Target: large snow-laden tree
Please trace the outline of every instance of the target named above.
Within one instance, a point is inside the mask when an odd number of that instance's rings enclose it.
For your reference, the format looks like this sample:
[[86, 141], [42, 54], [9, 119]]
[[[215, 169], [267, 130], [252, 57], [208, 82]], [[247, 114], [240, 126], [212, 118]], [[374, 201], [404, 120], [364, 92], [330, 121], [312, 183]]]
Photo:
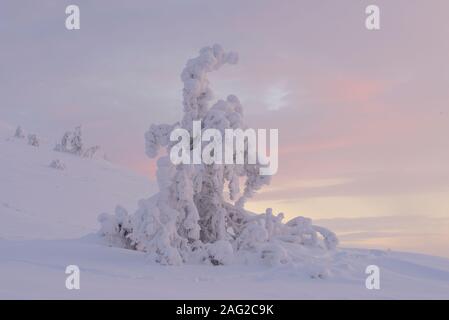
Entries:
[[[271, 265], [286, 263], [292, 259], [291, 248], [305, 246], [328, 250], [334, 249], [338, 242], [335, 234], [323, 228], [312, 225], [310, 218], [297, 217], [285, 224], [283, 224], [283, 213], [274, 216], [270, 208], [263, 214], [255, 214], [244, 210], [244, 203], [259, 189], [270, 182], [270, 177], [259, 174], [260, 164], [192, 164], [182, 164], [174, 165], [167, 154], [158, 158], [157, 181], [160, 191], [151, 198], [140, 201], [138, 210], [130, 216], [123, 207], [117, 207], [115, 215], [101, 214], [99, 220], [102, 226], [100, 233], [108, 239], [111, 244], [147, 252], [153, 261], [163, 264], [202, 263], [210, 263], [214, 265], [225, 264], [238, 261], [251, 262], [265, 262]], [[224, 65], [237, 63], [238, 55], [232, 52], [225, 52], [220, 45], [202, 48], [198, 57], [188, 61], [181, 75], [184, 86], [183, 91], [183, 116], [180, 122], [173, 124], [152, 125], [145, 135], [147, 155], [152, 158], [157, 156], [161, 147], [166, 147], [168, 155], [176, 142], [170, 142], [170, 133], [177, 128], [183, 128], [191, 134], [190, 149], [205, 148], [198, 142], [199, 137], [193, 136], [193, 122], [201, 120], [203, 131], [209, 128], [218, 129], [224, 138], [225, 129], [246, 129], [242, 107], [238, 98], [232, 95], [210, 106], [213, 96], [207, 76], [209, 72], [217, 70]], [[248, 158], [248, 144], [245, 144], [244, 159]], [[241, 183], [245, 188], [240, 190]]]

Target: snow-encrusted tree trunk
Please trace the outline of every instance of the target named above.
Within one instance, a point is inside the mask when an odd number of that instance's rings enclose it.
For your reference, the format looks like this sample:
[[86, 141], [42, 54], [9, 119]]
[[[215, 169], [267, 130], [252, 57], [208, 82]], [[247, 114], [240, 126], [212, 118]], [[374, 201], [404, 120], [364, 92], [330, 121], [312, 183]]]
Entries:
[[[154, 261], [165, 264], [180, 264], [186, 262], [209, 262], [216, 265], [228, 263], [237, 256], [237, 251], [251, 251], [262, 259], [272, 259], [284, 262], [289, 260], [282, 245], [275, 244], [284, 241], [297, 243], [299, 245], [319, 245], [317, 231], [330, 240], [322, 243], [328, 248], [333, 248], [337, 241], [334, 234], [324, 229], [314, 229], [310, 224], [290, 225], [281, 223], [283, 215], [273, 216], [271, 209], [264, 214], [258, 216], [243, 209], [245, 201], [264, 185], [269, 184], [271, 177], [258, 174], [260, 167], [258, 161], [254, 164], [182, 164], [174, 165], [167, 154], [157, 160], [157, 178], [159, 193], [147, 200], [141, 200], [137, 212], [130, 218], [131, 224], [122, 243], [129, 248], [148, 252]], [[224, 65], [237, 63], [238, 55], [232, 52], [226, 52], [218, 45], [202, 48], [198, 57], [188, 61], [181, 75], [183, 83], [183, 116], [180, 122], [173, 124], [152, 125], [145, 135], [146, 152], [149, 157], [157, 157], [160, 147], [166, 147], [168, 155], [175, 143], [170, 141], [170, 133], [177, 128], [182, 128], [188, 131], [191, 137], [190, 151], [200, 150], [200, 155], [206, 146], [201, 146], [200, 137], [194, 135], [194, 121], [201, 120], [201, 132], [209, 128], [218, 129], [224, 138], [226, 129], [247, 129], [243, 119], [243, 109], [237, 97], [232, 95], [210, 106], [213, 95], [209, 86], [208, 73], [217, 70]], [[121, 230], [117, 224], [112, 228], [117, 218], [113, 216], [101, 215], [102, 235], [110, 234], [112, 230]], [[247, 141], [243, 156], [247, 161], [249, 145]], [[240, 179], [244, 181], [244, 191], [240, 192]], [[233, 156], [238, 157], [234, 150]]]

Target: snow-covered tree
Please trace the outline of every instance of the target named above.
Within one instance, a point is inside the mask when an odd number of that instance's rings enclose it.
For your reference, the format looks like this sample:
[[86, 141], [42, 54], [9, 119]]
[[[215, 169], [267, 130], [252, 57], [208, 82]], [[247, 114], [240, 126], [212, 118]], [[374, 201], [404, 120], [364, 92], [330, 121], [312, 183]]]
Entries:
[[113, 245], [121, 247], [130, 247], [130, 241], [128, 236], [132, 230], [131, 221], [127, 211], [122, 206], [117, 206], [115, 209], [115, 215], [111, 215], [104, 213], [99, 215], [98, 220], [101, 224], [100, 234], [105, 237]]
[[16, 129], [14, 137], [17, 138], [21, 139], [25, 138], [25, 134], [24, 131], [21, 126], [18, 126]]
[[60, 142], [56, 144], [54, 150], [60, 152], [65, 152], [69, 153], [86, 158], [93, 158], [94, 156], [100, 148], [99, 146], [95, 146], [85, 149], [83, 143], [81, 126], [77, 126], [74, 131], [66, 131], [62, 137]]
[[56, 144], [54, 150], [60, 152], [70, 152], [71, 148], [69, 146], [69, 140], [72, 134], [72, 132], [71, 131], [66, 131], [61, 139], [61, 142]]
[[[173, 164], [168, 156], [161, 156], [157, 161], [157, 180], [160, 192], [148, 199], [140, 201], [138, 210], [131, 217], [121, 210], [120, 217], [104, 214], [99, 219], [102, 225], [101, 234], [124, 247], [147, 252], [152, 260], [162, 264], [209, 263], [214, 265], [225, 264], [240, 260], [264, 262], [271, 265], [286, 263], [293, 257], [289, 252], [292, 245], [317, 247], [323, 250], [334, 249], [338, 241], [335, 234], [323, 228], [314, 226], [309, 219], [298, 217], [284, 224], [283, 214], [273, 215], [271, 208], [259, 215], [246, 211], [243, 204], [263, 186], [269, 184], [271, 178], [259, 174], [260, 164], [190, 164]], [[209, 86], [208, 73], [220, 69], [224, 64], [237, 64], [238, 54], [231, 52], [225, 52], [220, 45], [202, 48], [198, 57], [188, 61], [181, 75], [184, 86], [183, 91], [183, 116], [180, 122], [173, 124], [152, 125], [145, 135], [147, 155], [152, 158], [157, 156], [161, 147], [165, 147], [168, 155], [176, 143], [170, 141], [170, 133], [177, 128], [183, 128], [191, 134], [190, 150], [201, 148], [197, 137], [193, 135], [193, 121], [202, 120], [202, 131], [211, 128], [218, 129], [224, 138], [225, 129], [246, 129], [242, 106], [237, 96], [229, 95], [225, 100], [219, 100], [210, 107], [213, 95]], [[248, 159], [248, 144], [243, 156]], [[240, 191], [240, 180], [245, 187]]]
[[70, 141], [71, 147], [70, 152], [76, 155], [81, 155], [83, 150], [82, 134], [81, 130], [81, 126], [79, 126], [75, 128], [75, 130], [72, 135]]
[[36, 134], [29, 134], [28, 137], [28, 145], [34, 146], [35, 147], [39, 147], [39, 140]]

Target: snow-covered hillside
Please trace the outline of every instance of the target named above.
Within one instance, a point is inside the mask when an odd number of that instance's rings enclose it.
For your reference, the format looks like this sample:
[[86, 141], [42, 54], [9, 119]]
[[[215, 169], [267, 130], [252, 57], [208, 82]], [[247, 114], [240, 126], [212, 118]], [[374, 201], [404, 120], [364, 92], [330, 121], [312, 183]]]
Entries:
[[[76, 237], [95, 231], [98, 227], [96, 219], [99, 213], [113, 210], [116, 201], [132, 208], [136, 205], [136, 200], [154, 192], [154, 184], [146, 178], [132, 172], [116, 166], [102, 159], [83, 159], [66, 153], [53, 151], [54, 143], [52, 139], [41, 141], [39, 148], [27, 145], [27, 139], [18, 139], [13, 137], [15, 128], [11, 131], [4, 125], [0, 133], [0, 238], [17, 239]], [[54, 160], [58, 160], [66, 166], [64, 171], [49, 167]]]
[[[112, 212], [118, 202], [132, 211], [139, 199], [146, 198], [156, 191], [153, 183], [146, 178], [101, 160], [85, 159], [68, 154], [53, 151], [53, 140], [43, 141], [39, 147], [28, 146], [26, 139], [13, 139], [14, 128], [2, 124], [0, 128], [0, 298], [80, 298], [195, 299], [199, 298], [208, 299], [271, 299], [360, 298], [365, 299], [388, 298], [449, 298], [449, 259], [406, 253], [341, 248], [318, 257], [304, 249], [304, 264], [290, 264], [274, 267], [255, 265], [208, 266], [204, 265], [164, 266], [149, 264], [145, 253], [106, 246], [95, 233], [99, 228], [97, 217], [101, 212]], [[81, 290], [67, 290], [65, 286], [65, 268], [69, 265], [78, 265], [81, 271]], [[368, 290], [365, 286], [365, 270], [368, 265], [377, 265], [380, 269], [380, 290]], [[48, 165], [57, 158], [67, 167], [61, 171]], [[323, 267], [330, 271], [325, 278], [312, 276]]]

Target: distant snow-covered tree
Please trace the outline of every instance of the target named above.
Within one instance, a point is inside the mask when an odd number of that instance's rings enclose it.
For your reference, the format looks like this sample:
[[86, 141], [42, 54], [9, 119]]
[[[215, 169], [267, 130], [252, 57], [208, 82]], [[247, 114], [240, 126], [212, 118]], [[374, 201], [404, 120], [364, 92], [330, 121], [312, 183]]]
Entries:
[[21, 126], [18, 126], [16, 129], [14, 137], [17, 138], [21, 139], [25, 138], [25, 134], [24, 131]]
[[70, 141], [71, 147], [70, 152], [76, 155], [81, 155], [83, 150], [82, 134], [81, 130], [81, 126], [79, 126], [75, 128], [75, 130], [72, 135]]
[[71, 148], [69, 146], [69, 140], [72, 134], [72, 132], [71, 131], [66, 131], [61, 139], [61, 142], [56, 144], [54, 150], [60, 152], [70, 152]]
[[28, 137], [28, 145], [34, 146], [35, 147], [39, 147], [39, 140], [36, 134], [29, 134]]
[[86, 158], [93, 158], [94, 156], [100, 148], [99, 146], [95, 146], [85, 149], [82, 138], [82, 133], [81, 126], [77, 126], [73, 131], [66, 131], [62, 137], [60, 142], [55, 145], [54, 150], [60, 152], [64, 152], [69, 153]]
[[[283, 214], [273, 215], [271, 208], [262, 214], [254, 214], [244, 209], [244, 203], [256, 193], [261, 187], [270, 183], [270, 177], [259, 174], [260, 164], [198, 164], [192, 165], [180, 164], [176, 165], [171, 162], [168, 155], [164, 155], [157, 160], [157, 181], [160, 192], [148, 199], [139, 202], [137, 211], [132, 215], [128, 215], [125, 210], [120, 210], [120, 216], [101, 215], [99, 219], [102, 226], [100, 233], [114, 243], [132, 249], [147, 252], [151, 260], [161, 264], [204, 263], [215, 265], [227, 264], [239, 261], [262, 263], [274, 265], [287, 263], [296, 256], [293, 248], [312, 247], [321, 250], [333, 250], [338, 242], [335, 234], [324, 228], [314, 226], [310, 219], [298, 217], [285, 224]], [[197, 57], [188, 61], [181, 75], [184, 86], [183, 91], [183, 116], [179, 123], [152, 125], [145, 135], [147, 155], [152, 158], [157, 156], [160, 149], [164, 146], [169, 154], [174, 145], [169, 138], [173, 129], [182, 128], [191, 133], [190, 151], [199, 147], [197, 140], [193, 135], [193, 121], [202, 120], [202, 130], [213, 128], [221, 131], [223, 138], [226, 129], [246, 129], [242, 106], [237, 96], [229, 95], [225, 100], [219, 100], [210, 106], [213, 95], [209, 86], [208, 73], [220, 69], [224, 64], [237, 64], [238, 54], [231, 52], [225, 52], [219, 44], [202, 49]], [[244, 188], [240, 191], [240, 180], [244, 181]], [[247, 145], [243, 157], [248, 158]]]

